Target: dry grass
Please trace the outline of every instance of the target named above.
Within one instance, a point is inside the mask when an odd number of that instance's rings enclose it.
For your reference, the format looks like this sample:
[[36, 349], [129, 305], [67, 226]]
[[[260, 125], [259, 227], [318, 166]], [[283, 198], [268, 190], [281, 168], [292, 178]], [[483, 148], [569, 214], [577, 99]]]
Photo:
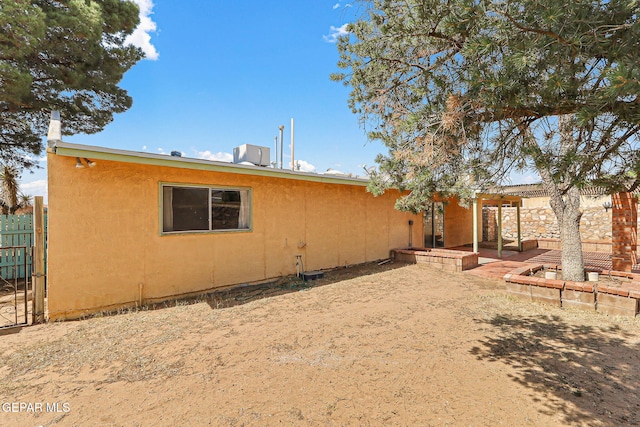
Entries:
[[[470, 422], [478, 416], [512, 425], [523, 423], [522, 413], [540, 425], [612, 425], [640, 423], [640, 319], [609, 317], [593, 312], [567, 310], [515, 300], [502, 293], [502, 282], [468, 275], [443, 273], [420, 266], [372, 265], [340, 270], [304, 288], [297, 281], [281, 282], [269, 287], [239, 289], [151, 308], [124, 311], [116, 315], [100, 315], [79, 321], [37, 326], [25, 329], [19, 334], [0, 336], [8, 344], [0, 350], [0, 395], [18, 399], [51, 395], [74, 402], [73, 424], [92, 423], [91, 407], [77, 403], [102, 391], [127, 396], [135, 389], [144, 397], [130, 396], [140, 406], [152, 399], [171, 400], [180, 395], [178, 406], [189, 406], [191, 412], [179, 411], [160, 425], [200, 423], [201, 419], [190, 418], [205, 401], [211, 407], [213, 424], [326, 424], [323, 420], [335, 420], [339, 424], [365, 424], [374, 419], [390, 424], [413, 424], [447, 408], [433, 407], [446, 383], [460, 390], [447, 398], [447, 405], [459, 397], [457, 418], [429, 418], [434, 424]], [[142, 424], [160, 415], [153, 404], [135, 420], [123, 405], [111, 424]], [[507, 404], [501, 413], [499, 402], [492, 401], [493, 409], [472, 393], [476, 388], [523, 401]], [[386, 400], [369, 402], [367, 387], [372, 387]], [[313, 396], [307, 401], [305, 392], [290, 393], [299, 387], [311, 387]], [[402, 404], [406, 415], [402, 418], [391, 409]], [[345, 408], [345, 402], [357, 401], [351, 409]]]
[[[399, 267], [392, 264], [380, 266], [375, 262], [327, 271], [324, 278], [305, 283], [295, 276], [284, 277], [276, 281], [255, 286], [242, 286], [223, 290], [192, 298], [165, 302], [149, 306], [127, 308], [110, 312], [100, 312], [71, 323], [75, 327], [58, 339], [41, 341], [21, 346], [0, 356], [0, 366], [11, 367], [4, 380], [0, 382], [0, 395], [20, 394], [30, 386], [18, 378], [35, 378], [39, 372], [54, 371], [60, 375], [78, 375], [83, 368], [89, 367], [90, 371], [104, 378], [96, 383], [130, 382], [161, 378], [167, 379], [179, 374], [184, 362], [166, 363], [150, 352], [149, 348], [169, 345], [179, 340], [184, 333], [192, 328], [195, 321], [207, 320], [216, 322], [216, 311], [210, 312], [206, 307], [217, 310], [233, 307], [289, 293], [327, 285], [351, 278], [366, 276]], [[144, 346], [139, 342], [144, 339]], [[221, 327], [228, 326], [217, 323]]]

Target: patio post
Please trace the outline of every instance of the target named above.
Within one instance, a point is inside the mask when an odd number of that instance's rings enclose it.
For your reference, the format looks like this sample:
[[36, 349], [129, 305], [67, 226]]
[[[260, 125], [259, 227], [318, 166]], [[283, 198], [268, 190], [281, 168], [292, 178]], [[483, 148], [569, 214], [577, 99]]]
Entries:
[[45, 265], [44, 261], [45, 255], [45, 248], [44, 211], [43, 196], [34, 196], [34, 216], [33, 220], [34, 234], [34, 244], [33, 267], [32, 277], [33, 283], [33, 305], [32, 320], [34, 324], [43, 323], [45, 320]]
[[473, 221], [473, 252], [477, 253], [478, 251], [478, 200], [477, 195], [474, 195], [473, 202], [473, 217], [472, 215]]
[[497, 234], [498, 242], [498, 258], [502, 259], [502, 251], [503, 247], [502, 236], [502, 198], [498, 198], [498, 203]]
[[521, 210], [520, 208], [521, 202], [522, 201], [518, 202], [516, 206], [517, 226], [517, 231], [518, 251], [522, 252], [523, 248], [522, 247], [521, 224], [521, 220], [520, 215]]

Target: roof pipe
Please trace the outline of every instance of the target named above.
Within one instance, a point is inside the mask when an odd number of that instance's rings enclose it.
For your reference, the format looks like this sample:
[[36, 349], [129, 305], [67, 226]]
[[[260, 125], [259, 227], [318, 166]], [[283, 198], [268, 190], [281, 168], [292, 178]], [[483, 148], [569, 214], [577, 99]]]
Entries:
[[272, 165], [274, 169], [277, 168], [278, 162], [278, 138], [276, 135], [274, 138], [275, 151], [274, 149], [274, 159], [275, 159]]
[[295, 119], [291, 118], [291, 170], [294, 171], [296, 170], [295, 166], [294, 147], [294, 120]]
[[280, 137], [280, 159], [279, 168], [282, 169], [283, 169], [283, 137], [284, 125], [280, 125], [279, 127]]

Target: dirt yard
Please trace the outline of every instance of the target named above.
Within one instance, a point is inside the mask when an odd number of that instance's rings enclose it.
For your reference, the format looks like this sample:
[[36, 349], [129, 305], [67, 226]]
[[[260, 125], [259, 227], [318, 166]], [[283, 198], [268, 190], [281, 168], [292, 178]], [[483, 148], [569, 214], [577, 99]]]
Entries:
[[234, 306], [219, 296], [159, 309], [24, 328], [14, 333], [0, 332], [0, 425], [125, 426], [353, 425], [362, 426], [544, 426], [571, 425], [612, 426], [640, 424], [640, 319], [613, 318], [512, 300], [502, 292], [503, 282], [468, 275], [435, 271], [423, 265], [390, 265], [338, 272], [308, 288], [291, 286], [295, 291], [278, 295], [260, 289], [229, 296]]

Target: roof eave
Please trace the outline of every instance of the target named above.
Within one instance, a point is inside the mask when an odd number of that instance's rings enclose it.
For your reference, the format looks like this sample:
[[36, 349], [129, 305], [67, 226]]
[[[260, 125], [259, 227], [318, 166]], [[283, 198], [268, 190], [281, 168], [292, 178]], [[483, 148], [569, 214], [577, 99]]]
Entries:
[[264, 176], [278, 178], [347, 185], [365, 186], [369, 183], [368, 179], [349, 177], [330, 176], [313, 173], [294, 171], [256, 166], [244, 165], [208, 160], [183, 157], [175, 157], [161, 154], [157, 154], [69, 143], [61, 141], [55, 141], [47, 150], [53, 154], [68, 157], [90, 158], [92, 160], [101, 160], [187, 169], [240, 174], [245, 175]]

